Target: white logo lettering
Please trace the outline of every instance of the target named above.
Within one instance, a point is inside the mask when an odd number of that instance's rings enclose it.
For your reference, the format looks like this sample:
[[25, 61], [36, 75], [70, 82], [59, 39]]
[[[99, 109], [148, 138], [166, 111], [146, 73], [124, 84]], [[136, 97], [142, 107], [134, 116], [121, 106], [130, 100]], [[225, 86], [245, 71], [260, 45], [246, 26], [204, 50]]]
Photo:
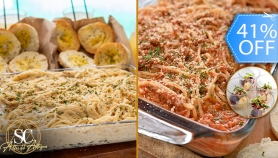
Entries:
[[[23, 131], [22, 129], [17, 129], [14, 131], [14, 135], [21, 140], [19, 143], [14, 139], [14, 143], [16, 144], [21, 144], [23, 141], [25, 144], [29, 144], [33, 141], [27, 142], [26, 141], [26, 132], [28, 132], [32, 134], [33, 133], [32, 129], [27, 129]], [[19, 135], [18, 132], [21, 133], [23, 134], [21, 135]]]

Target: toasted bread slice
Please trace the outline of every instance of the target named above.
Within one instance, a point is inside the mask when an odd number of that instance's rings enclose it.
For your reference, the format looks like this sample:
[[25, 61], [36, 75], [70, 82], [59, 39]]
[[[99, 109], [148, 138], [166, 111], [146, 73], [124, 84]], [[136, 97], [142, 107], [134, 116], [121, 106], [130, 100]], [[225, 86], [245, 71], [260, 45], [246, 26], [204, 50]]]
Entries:
[[39, 49], [39, 37], [37, 32], [33, 26], [23, 23], [15, 23], [17, 24], [13, 24], [9, 29], [9, 31], [13, 33], [17, 38], [21, 44], [21, 50], [24, 51], [38, 51]]
[[68, 51], [62, 52], [59, 55], [59, 63], [65, 68], [80, 68], [87, 67], [92, 65], [96, 65], [94, 64], [94, 60], [86, 55], [85, 53], [76, 51], [77, 50], [66, 50]]
[[100, 66], [105, 65], [125, 64], [129, 63], [128, 62], [128, 54], [125, 48], [119, 43], [107, 43], [103, 45], [97, 50], [97, 51], [94, 57], [94, 58], [96, 65]]
[[80, 43], [78, 39], [76, 31], [72, 28], [72, 26], [65, 21], [61, 19], [56, 21], [57, 40], [58, 42], [58, 49], [60, 52], [68, 50], [78, 50], [80, 47]]
[[37, 53], [39, 52], [27, 51], [26, 51], [17, 56], [13, 59], [10, 62], [8, 67], [11, 72], [22, 72], [27, 70], [34, 69], [47, 70], [48, 68], [48, 63], [47, 58], [42, 54]]
[[78, 37], [81, 44], [83, 46], [85, 50], [92, 54], [95, 54], [96, 50], [104, 44], [113, 42], [114, 38], [114, 34], [112, 29], [106, 24], [99, 22], [95, 22], [97, 23], [92, 23], [84, 26], [79, 29], [78, 32]]
[[0, 29], [0, 57], [2, 57], [7, 63], [13, 58], [17, 55], [19, 54], [21, 48], [21, 44], [20, 43], [14, 34], [9, 31], [8, 31], [4, 29]]
[[6, 73], [8, 69], [8, 65], [5, 60], [1, 57], [0, 58], [0, 73]]

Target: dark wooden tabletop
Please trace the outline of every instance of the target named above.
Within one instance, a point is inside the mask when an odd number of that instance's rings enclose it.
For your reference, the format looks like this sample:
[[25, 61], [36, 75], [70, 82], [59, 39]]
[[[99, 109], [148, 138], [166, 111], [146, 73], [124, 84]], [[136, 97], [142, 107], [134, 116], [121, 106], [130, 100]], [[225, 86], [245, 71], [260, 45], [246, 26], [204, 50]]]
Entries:
[[93, 146], [77, 148], [60, 150], [51, 151], [43, 152], [37, 152], [31, 153], [27, 155], [12, 155], [6, 156], [0, 155], [1, 158], [53, 158], [135, 158], [136, 156], [136, 141], [132, 141], [130, 142], [116, 143], [112, 144], [102, 145]]

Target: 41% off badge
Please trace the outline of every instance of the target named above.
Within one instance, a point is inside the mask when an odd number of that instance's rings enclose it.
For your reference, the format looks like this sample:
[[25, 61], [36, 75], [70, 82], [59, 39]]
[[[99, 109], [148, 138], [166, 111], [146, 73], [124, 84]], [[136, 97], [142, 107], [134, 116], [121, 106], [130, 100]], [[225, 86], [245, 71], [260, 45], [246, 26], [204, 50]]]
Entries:
[[234, 21], [229, 30], [226, 36], [226, 41], [235, 58], [238, 63], [278, 63], [278, 37], [277, 33], [278, 27], [278, 20], [275, 20], [276, 14], [269, 14], [265, 13], [263, 14], [239, 14], [235, 17]]

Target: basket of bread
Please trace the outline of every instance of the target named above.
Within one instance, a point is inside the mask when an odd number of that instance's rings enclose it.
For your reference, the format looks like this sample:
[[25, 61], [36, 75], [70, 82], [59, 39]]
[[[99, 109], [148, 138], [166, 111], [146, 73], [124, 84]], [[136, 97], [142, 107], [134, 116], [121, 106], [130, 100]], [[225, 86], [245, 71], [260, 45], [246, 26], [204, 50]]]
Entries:
[[18, 23], [11, 26], [9, 30], [1, 29], [0, 30], [1, 47], [0, 50], [0, 72], [20, 72], [25, 71], [31, 69], [37, 69], [48, 70], [48, 65], [47, 58], [42, 54], [38, 54], [39, 46], [39, 40], [37, 31], [30, 25], [23, 23]]
[[13, 25], [8, 30], [0, 29], [0, 73], [21, 72], [31, 69], [39, 69], [44, 70], [62, 68], [84, 68], [90, 66], [119, 65], [123, 65], [130, 64], [135, 65], [132, 55], [129, 43], [122, 26], [110, 15], [108, 24], [106, 24], [103, 18], [84, 19], [74, 22], [67, 18], [56, 19], [54, 22], [39, 18], [28, 17]]

